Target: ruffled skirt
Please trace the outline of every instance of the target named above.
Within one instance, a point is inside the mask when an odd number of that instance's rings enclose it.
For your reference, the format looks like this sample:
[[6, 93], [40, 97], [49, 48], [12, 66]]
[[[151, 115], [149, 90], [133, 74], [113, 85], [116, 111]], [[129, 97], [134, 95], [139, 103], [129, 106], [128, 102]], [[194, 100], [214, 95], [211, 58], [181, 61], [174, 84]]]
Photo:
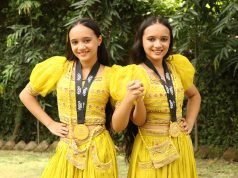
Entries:
[[[81, 162], [85, 159], [85, 167], [82, 169], [78, 168], [67, 158], [69, 151], [69, 142], [60, 140], [56, 149], [56, 152], [51, 159], [42, 174], [41, 178], [117, 178], [118, 174], [115, 148], [112, 140], [107, 130], [105, 130], [97, 136], [93, 138], [86, 154], [86, 157], [82, 158], [83, 159], [78, 161]], [[86, 147], [87, 143], [83, 144], [85, 145], [81, 145], [81, 147]]]
[[155, 168], [152, 161], [151, 156], [147, 148], [144, 143], [145, 141], [147, 145], [152, 146], [159, 145], [165, 141], [169, 139], [169, 137], [167, 136], [143, 135], [143, 141], [141, 135], [137, 134], [134, 144], [130, 161], [128, 176], [128, 178], [197, 178], [196, 166], [192, 142], [190, 136], [185, 134], [186, 133], [182, 133], [177, 137], [171, 138], [173, 144], [177, 150], [179, 154], [179, 158], [172, 162], [159, 168]]

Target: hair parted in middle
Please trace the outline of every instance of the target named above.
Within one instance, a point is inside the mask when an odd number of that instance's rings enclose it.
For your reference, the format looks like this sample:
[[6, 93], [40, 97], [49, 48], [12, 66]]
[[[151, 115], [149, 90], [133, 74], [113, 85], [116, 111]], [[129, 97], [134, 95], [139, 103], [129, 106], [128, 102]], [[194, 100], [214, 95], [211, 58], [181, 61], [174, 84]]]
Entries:
[[142, 39], [145, 29], [150, 26], [154, 24], [159, 23], [165, 26], [169, 29], [170, 33], [170, 43], [168, 51], [164, 58], [165, 59], [172, 53], [173, 43], [173, 37], [172, 28], [170, 24], [167, 19], [161, 16], [152, 16], [148, 17], [143, 21], [139, 27], [137, 32], [136, 33], [133, 45], [131, 51], [130, 55], [132, 60], [132, 63], [137, 64], [144, 62], [146, 59], [146, 55], [143, 47], [143, 43]]
[[[68, 30], [67, 35], [67, 42], [66, 56], [67, 60], [74, 61], [80, 60], [74, 55], [74, 54], [71, 47], [69, 36], [69, 34], [72, 28], [80, 24], [80, 25], [84, 25], [84, 26], [89, 28], [94, 32], [97, 37], [99, 37], [101, 36], [101, 32], [99, 27], [97, 23], [93, 20], [89, 18], [82, 18], [71, 24], [71, 25]], [[97, 54], [98, 60], [99, 63], [106, 66], [109, 66], [109, 59], [107, 50], [103, 40], [98, 48]], [[105, 125], [110, 134], [112, 134], [111, 123], [112, 116], [113, 110], [109, 100], [106, 105], [105, 111], [106, 117], [106, 121]]]
[[[74, 55], [72, 50], [71, 47], [70, 43], [69, 34], [72, 28], [80, 24], [91, 29], [95, 34], [98, 38], [99, 37], [101, 36], [101, 32], [99, 27], [97, 23], [93, 20], [89, 18], [82, 18], [71, 24], [71, 25], [68, 30], [67, 35], [67, 42], [66, 56], [67, 60], [78, 60], [78, 58]], [[103, 41], [102, 42], [98, 48], [97, 56], [98, 58], [98, 62], [101, 64], [109, 66], [109, 59], [107, 50]]]
[[[164, 57], [163, 60], [167, 59], [172, 52], [173, 44], [173, 39], [172, 28], [169, 23], [167, 19], [161, 16], [150, 16], [143, 21], [139, 27], [137, 33], [136, 32], [134, 43], [131, 50], [130, 56], [133, 64], [138, 64], [143, 63], [146, 59], [146, 55], [143, 46], [143, 42], [142, 40], [145, 29], [150, 26], [154, 24], [159, 23], [165, 26], [169, 29], [170, 35], [170, 42], [168, 51]], [[130, 120], [126, 129], [124, 132], [125, 158], [128, 163], [129, 163], [131, 154], [134, 141], [135, 138], [138, 132], [138, 127]]]

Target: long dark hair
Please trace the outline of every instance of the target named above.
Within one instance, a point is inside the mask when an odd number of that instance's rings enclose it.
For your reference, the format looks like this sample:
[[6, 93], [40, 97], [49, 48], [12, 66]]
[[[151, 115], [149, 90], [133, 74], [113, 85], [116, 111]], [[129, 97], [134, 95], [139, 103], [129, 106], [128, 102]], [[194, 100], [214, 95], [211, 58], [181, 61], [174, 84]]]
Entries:
[[[74, 54], [71, 48], [69, 36], [69, 34], [72, 28], [80, 24], [85, 26], [89, 28], [94, 31], [95, 35], [98, 37], [100, 37], [101, 33], [100, 29], [96, 22], [93, 20], [89, 18], [82, 18], [72, 24], [69, 28], [67, 33], [67, 37], [66, 48], [67, 46], [66, 52], [66, 56], [67, 60], [74, 61], [80, 60], [74, 55]], [[109, 59], [108, 55], [107, 50], [103, 41], [102, 41], [99, 47], [98, 48], [97, 54], [98, 60], [99, 63], [105, 65], [105, 66], [109, 66]], [[106, 114], [106, 121], [105, 125], [107, 130], [109, 130], [110, 135], [111, 133], [111, 122], [113, 109], [112, 108], [112, 107], [109, 100], [108, 103], [107, 102], [105, 112]]]
[[[146, 18], [141, 24], [135, 36], [134, 42], [130, 53], [131, 61], [132, 63], [137, 64], [143, 63], [146, 59], [146, 55], [143, 46], [142, 38], [145, 30], [148, 27], [154, 24], [158, 23], [162, 24], [168, 28], [170, 32], [170, 43], [168, 51], [164, 57], [163, 60], [168, 58], [168, 56], [172, 53], [173, 43], [173, 39], [172, 28], [166, 18], [159, 16], [151, 16], [147, 18]], [[128, 125], [124, 133], [125, 155], [125, 158], [127, 162], [129, 162], [135, 137], [137, 135], [138, 131], [138, 127], [130, 120]]]
[[130, 119], [127, 127], [124, 132], [124, 136], [123, 140], [125, 152], [125, 158], [126, 162], [128, 162], [129, 163], [132, 150], [134, 141], [136, 136], [138, 132], [138, 127], [134, 124], [133, 123]]
[[143, 46], [142, 38], [145, 30], [148, 27], [154, 24], [159, 23], [165, 26], [169, 29], [170, 33], [170, 43], [169, 48], [167, 53], [164, 57], [164, 59], [168, 58], [168, 56], [172, 53], [173, 43], [173, 39], [172, 28], [167, 19], [161, 16], [150, 16], [143, 21], [139, 27], [139, 28], [135, 36], [134, 42], [131, 50], [130, 55], [132, 62], [132, 63], [137, 64], [144, 62], [146, 59], [146, 55]]
[[[69, 34], [72, 28], [80, 24], [85, 26], [86, 27], [87, 27], [94, 31], [95, 35], [98, 37], [100, 37], [101, 33], [100, 29], [96, 22], [93, 20], [89, 18], [82, 18], [73, 23], [69, 28], [67, 34], [67, 40], [66, 45], [67, 47], [66, 52], [66, 56], [67, 60], [78, 60], [78, 59], [74, 54], [71, 48], [69, 36]], [[97, 54], [98, 58], [98, 62], [101, 64], [108, 66], [109, 64], [109, 60], [107, 50], [103, 41], [102, 42], [98, 48]]]

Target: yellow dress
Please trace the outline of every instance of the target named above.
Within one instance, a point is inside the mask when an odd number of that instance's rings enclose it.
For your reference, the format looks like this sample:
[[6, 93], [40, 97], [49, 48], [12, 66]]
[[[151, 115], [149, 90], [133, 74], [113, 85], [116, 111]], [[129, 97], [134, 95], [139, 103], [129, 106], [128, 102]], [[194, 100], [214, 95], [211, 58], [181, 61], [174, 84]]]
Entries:
[[[88, 139], [81, 141], [75, 141], [75, 139], [61, 139], [58, 144], [56, 151], [43, 172], [42, 178], [117, 178], [118, 174], [115, 147], [109, 133], [105, 128], [105, 108], [111, 94], [110, 91], [110, 81], [114, 70], [121, 67], [116, 66], [112, 68], [108, 67], [105, 67], [102, 72], [97, 75], [92, 83], [88, 93], [88, 97], [85, 118], [85, 125], [90, 126], [97, 126], [91, 130]], [[36, 65], [32, 72], [28, 86], [28, 90], [34, 95], [40, 95], [44, 96], [51, 91], [56, 90], [57, 92], [57, 97], [58, 109], [60, 121], [69, 125], [70, 129], [73, 128], [77, 121], [76, 110], [75, 95], [74, 66], [72, 61], [68, 61], [65, 57], [55, 56], [44, 61]]]
[[[171, 137], [169, 133], [170, 116], [170, 112], [165, 91], [157, 76], [152, 73], [148, 73], [150, 86], [146, 92], [144, 99], [147, 112], [147, 120], [145, 125], [156, 125], [157, 128], [162, 128], [157, 131], [151, 131], [144, 128], [146, 126], [138, 127], [139, 131], [135, 139], [131, 156], [128, 174], [128, 178], [197, 178], [196, 168], [194, 156], [193, 147], [190, 136], [182, 132], [180, 133], [178, 137]], [[190, 87], [193, 83], [194, 69], [188, 59], [181, 55], [172, 55], [167, 62], [169, 68], [172, 73], [171, 77], [173, 82], [174, 90], [176, 94], [177, 114], [177, 122], [182, 116], [182, 108], [184, 97], [184, 91]], [[160, 166], [153, 163], [158, 163], [159, 157], [164, 156], [168, 150], [163, 150], [164, 146], [160, 146], [167, 141], [172, 141], [180, 157], [170, 163]], [[154, 149], [158, 151], [156, 152], [150, 151]]]

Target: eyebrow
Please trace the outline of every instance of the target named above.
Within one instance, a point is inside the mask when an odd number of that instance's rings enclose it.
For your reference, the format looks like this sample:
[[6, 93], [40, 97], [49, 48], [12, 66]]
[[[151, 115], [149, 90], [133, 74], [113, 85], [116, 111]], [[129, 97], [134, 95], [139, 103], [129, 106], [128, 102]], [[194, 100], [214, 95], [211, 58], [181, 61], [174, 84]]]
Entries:
[[[86, 40], [84, 39], [92, 39], [92, 37], [84, 37], [80, 39]], [[80, 40], [78, 38], [74, 38], [69, 41], [78, 40]]]
[[[152, 36], [146, 36], [146, 38], [155, 37], [157, 36], [154, 35], [150, 35]], [[168, 37], [169, 38], [171, 36], [167, 35], [164, 35], [159, 37]]]

